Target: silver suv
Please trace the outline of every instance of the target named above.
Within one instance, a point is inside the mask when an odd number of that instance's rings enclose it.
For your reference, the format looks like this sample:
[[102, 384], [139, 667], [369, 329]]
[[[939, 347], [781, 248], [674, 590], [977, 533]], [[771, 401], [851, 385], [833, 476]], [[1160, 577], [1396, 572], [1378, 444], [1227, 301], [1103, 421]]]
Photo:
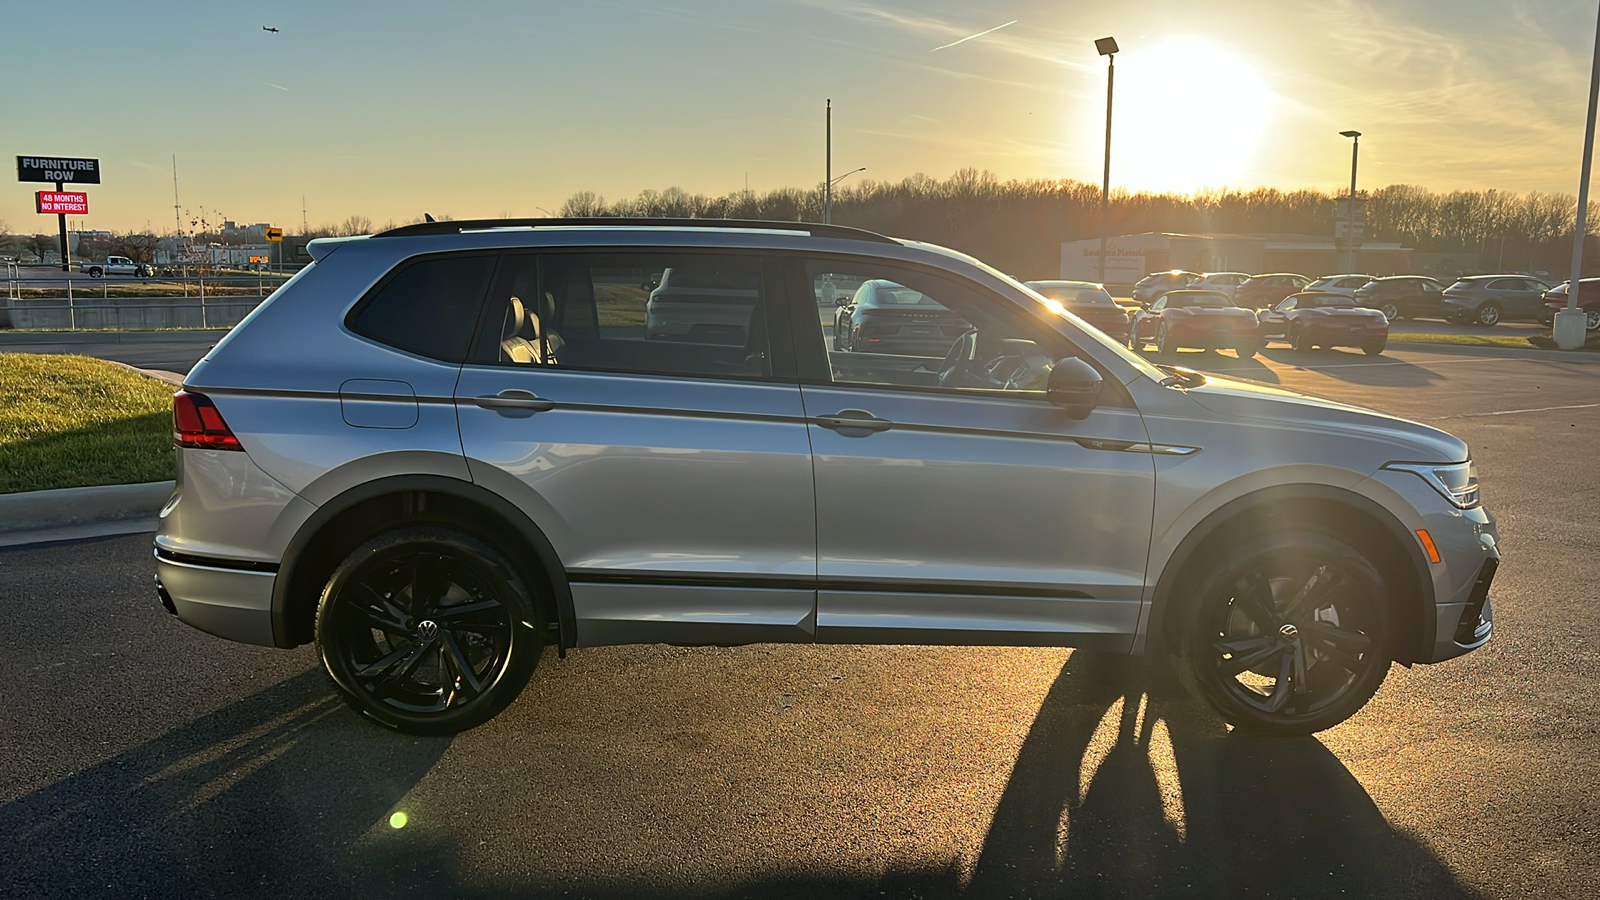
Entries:
[[[953, 251], [837, 226], [698, 220], [497, 220], [410, 225], [370, 237], [312, 242], [313, 262], [244, 320], [191, 371], [174, 403], [180, 474], [156, 538], [157, 585], [164, 605], [188, 624], [229, 639], [286, 648], [314, 641], [338, 691], [365, 716], [408, 733], [451, 733], [485, 722], [514, 700], [545, 650], [647, 642], [726, 645], [752, 642], [1043, 645], [1168, 657], [1194, 692], [1233, 725], [1281, 735], [1319, 731], [1352, 716], [1378, 688], [1392, 663], [1436, 663], [1481, 646], [1492, 633], [1487, 593], [1500, 554], [1464, 442], [1424, 425], [1268, 387], [1151, 364], [999, 271]], [[833, 348], [831, 310], [816, 301], [834, 286], [877, 280], [916, 290], [965, 323], [931, 356]], [[675, 320], [670, 341], [649, 334], [651, 293], [680, 278], [719, 286], [702, 297], [706, 323]]]

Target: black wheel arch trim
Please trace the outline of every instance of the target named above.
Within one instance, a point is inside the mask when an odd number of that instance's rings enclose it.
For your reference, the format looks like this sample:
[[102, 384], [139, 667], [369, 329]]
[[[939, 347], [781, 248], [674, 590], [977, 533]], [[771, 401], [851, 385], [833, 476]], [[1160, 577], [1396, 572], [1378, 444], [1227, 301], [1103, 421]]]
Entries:
[[1385, 508], [1371, 499], [1349, 490], [1328, 485], [1296, 484], [1263, 488], [1230, 501], [1209, 514], [1185, 536], [1164, 566], [1153, 593], [1150, 616], [1146, 626], [1146, 653], [1153, 652], [1150, 641], [1166, 641], [1166, 615], [1179, 574], [1185, 569], [1206, 539], [1241, 516], [1263, 508], [1292, 502], [1319, 501], [1343, 504], [1382, 523], [1411, 565], [1420, 589], [1418, 597], [1412, 598], [1419, 620], [1417, 642], [1404, 657], [1403, 662], [1429, 658], [1436, 638], [1435, 593], [1427, 561], [1415, 536]]
[[556, 608], [559, 631], [559, 649], [563, 652], [575, 645], [575, 612], [572, 595], [560, 559], [548, 538], [529, 517], [509, 501], [472, 482], [438, 475], [402, 475], [382, 478], [353, 487], [325, 502], [301, 525], [285, 550], [273, 588], [271, 614], [274, 644], [286, 649], [300, 645], [292, 636], [290, 587], [295, 581], [298, 565], [317, 534], [335, 517], [361, 503], [381, 496], [412, 493], [442, 493], [487, 507], [514, 527], [537, 557]]

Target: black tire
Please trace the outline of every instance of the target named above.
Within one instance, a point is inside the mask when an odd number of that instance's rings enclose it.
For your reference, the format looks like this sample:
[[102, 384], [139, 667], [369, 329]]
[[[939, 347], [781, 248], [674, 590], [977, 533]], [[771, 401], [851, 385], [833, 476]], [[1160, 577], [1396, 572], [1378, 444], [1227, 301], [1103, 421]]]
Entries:
[[98, 278], [102, 277], [103, 271], [99, 268], [91, 268], [88, 273], [91, 278]]
[[1239, 346], [1235, 348], [1236, 356], [1242, 360], [1255, 358], [1262, 348], [1261, 344], [1257, 343], [1252, 343]]
[[1291, 329], [1288, 340], [1292, 347], [1297, 352], [1309, 352], [1313, 350], [1314, 346], [1307, 337], [1303, 328], [1296, 327]]
[[1172, 355], [1177, 353], [1178, 345], [1171, 338], [1165, 323], [1164, 322], [1159, 325], [1156, 337], [1156, 343], [1158, 348], [1158, 352], [1164, 355]]
[[1499, 305], [1492, 300], [1481, 305], [1476, 312], [1472, 320], [1475, 324], [1485, 327], [1493, 327], [1501, 321], [1502, 311]]
[[385, 726], [413, 734], [452, 734], [483, 724], [514, 701], [530, 677], [542, 652], [543, 619], [514, 566], [497, 550], [477, 538], [443, 526], [406, 526], [378, 534], [338, 564], [323, 592], [316, 614], [315, 640], [325, 668], [343, 698], [360, 713]]
[[1376, 356], [1382, 354], [1386, 348], [1386, 341], [1382, 342], [1364, 344], [1361, 348], [1364, 354], [1370, 356]]
[[1176, 671], [1188, 689], [1234, 727], [1276, 736], [1304, 736], [1340, 724], [1361, 709], [1382, 683], [1390, 667], [1395, 630], [1392, 592], [1361, 550], [1339, 535], [1301, 526], [1259, 536], [1224, 554], [1198, 578], [1186, 604], [1177, 610]]
[[1381, 303], [1378, 309], [1389, 321], [1395, 321], [1400, 318], [1398, 306], [1391, 302]]

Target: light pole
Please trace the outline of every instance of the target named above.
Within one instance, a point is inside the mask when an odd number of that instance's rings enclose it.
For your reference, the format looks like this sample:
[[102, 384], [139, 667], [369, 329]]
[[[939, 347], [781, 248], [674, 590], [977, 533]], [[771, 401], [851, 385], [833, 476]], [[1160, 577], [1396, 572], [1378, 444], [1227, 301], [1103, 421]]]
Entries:
[[826, 155], [825, 176], [824, 223], [831, 224], [832, 177], [831, 172], [831, 97], [826, 101]]
[[1114, 55], [1120, 50], [1113, 36], [1095, 40], [1095, 46], [1099, 55], [1106, 56], [1108, 61], [1106, 116], [1102, 200], [1101, 233], [1099, 261], [1099, 281], [1103, 285], [1106, 279], [1106, 262], [1108, 238], [1110, 155], [1111, 144], [1114, 76]]
[[1360, 132], [1352, 130], [1340, 132], [1341, 136], [1352, 138], [1352, 163], [1350, 189], [1348, 199], [1347, 263], [1345, 271], [1354, 273], [1355, 269], [1357, 240], [1356, 229], [1356, 201], [1357, 163]]
[[1600, 90], [1600, 21], [1597, 22], [1595, 51], [1593, 55], [1590, 90], [1588, 98], [1586, 127], [1576, 214], [1573, 256], [1566, 308], [1557, 312], [1552, 323], [1552, 337], [1560, 350], [1574, 350], [1585, 346], [1587, 315], [1576, 307], [1581, 290], [1581, 274], [1586, 226], [1586, 211], [1596, 125], [1596, 105]]

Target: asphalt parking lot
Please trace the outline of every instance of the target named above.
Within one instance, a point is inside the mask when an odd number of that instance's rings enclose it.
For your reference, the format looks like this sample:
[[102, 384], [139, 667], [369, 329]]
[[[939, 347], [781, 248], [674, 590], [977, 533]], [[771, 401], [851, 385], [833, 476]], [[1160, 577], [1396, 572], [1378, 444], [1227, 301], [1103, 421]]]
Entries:
[[486, 726], [452, 739], [418, 739], [384, 732], [355, 718], [332, 696], [309, 648], [281, 652], [218, 641], [167, 618], [153, 597], [148, 535], [0, 551], [0, 605], [9, 615], [0, 679], [12, 687], [0, 712], [0, 894], [11, 896], [486, 896], [1325, 897], [1592, 896], [1600, 877], [1600, 651], [1600, 473], [1600, 356], [1393, 345], [1384, 356], [1271, 349], [1255, 360], [1184, 351], [1177, 363], [1376, 407], [1450, 430], [1471, 442], [1507, 554], [1494, 593], [1497, 636], [1484, 650], [1438, 666], [1394, 670], [1372, 703], [1351, 721], [1311, 739], [1265, 740], [1234, 734], [1187, 697], [1147, 681], [1138, 665], [1105, 656], [1050, 649], [861, 647], [613, 648], [546, 656], [523, 698]]

